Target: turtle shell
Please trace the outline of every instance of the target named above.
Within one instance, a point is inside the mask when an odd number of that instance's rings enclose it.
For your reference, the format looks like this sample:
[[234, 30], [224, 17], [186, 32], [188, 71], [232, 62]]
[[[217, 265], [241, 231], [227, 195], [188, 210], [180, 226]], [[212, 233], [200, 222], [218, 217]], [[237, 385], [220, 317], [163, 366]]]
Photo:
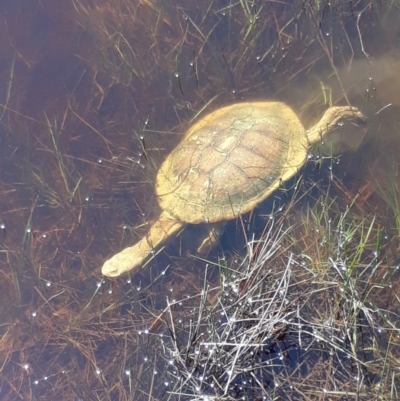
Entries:
[[232, 219], [251, 210], [260, 202], [265, 199], [284, 182], [291, 178], [306, 163], [308, 144], [306, 131], [294, 112], [285, 104], [277, 102], [246, 102], [221, 108], [205, 116], [192, 126], [182, 140], [162, 164], [156, 179], [156, 192], [161, 209], [180, 221], [187, 223], [215, 222]]

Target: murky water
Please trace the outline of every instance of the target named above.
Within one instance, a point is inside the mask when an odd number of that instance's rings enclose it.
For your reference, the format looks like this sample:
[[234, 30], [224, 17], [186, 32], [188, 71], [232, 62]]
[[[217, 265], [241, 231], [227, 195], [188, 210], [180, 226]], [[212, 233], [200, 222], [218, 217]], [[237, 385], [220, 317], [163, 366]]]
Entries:
[[[324, 2], [199, 1], [21, 1], [0, 4], [0, 271], [0, 334], [0, 396], [1, 400], [178, 399], [170, 390], [176, 388], [173, 355], [163, 354], [162, 335], [180, 338], [172, 329], [172, 320], [181, 326], [173, 326], [186, 334], [191, 310], [198, 306], [200, 289], [217, 285], [221, 275], [217, 264], [226, 265], [245, 256], [244, 246], [254, 234], [258, 239], [271, 215], [297, 225], [298, 254], [311, 253], [302, 218], [325, 196], [331, 198], [333, 221], [351, 205], [356, 221], [372, 221], [376, 236], [370, 235], [365, 251], [382, 250], [374, 275], [383, 280], [398, 263], [398, 241], [400, 234], [398, 170], [400, 156], [399, 4], [388, 1]], [[314, 149], [300, 185], [293, 189], [298, 177], [249, 215], [228, 224], [219, 244], [207, 255], [196, 255], [196, 248], [207, 227], [191, 227], [171, 240], [141, 272], [114, 280], [104, 279], [99, 269], [108, 257], [145, 236], [147, 224], [159, 214], [153, 186], [157, 169], [199, 114], [242, 100], [280, 100], [292, 107], [307, 128], [313, 125], [330, 105], [352, 105], [360, 108], [369, 119], [365, 128], [344, 127]], [[370, 293], [379, 306], [398, 314], [398, 282], [391, 273], [386, 286], [379, 282]], [[238, 399], [273, 398], [270, 381], [266, 390], [243, 394], [235, 388]], [[168, 301], [188, 299], [187, 304], [176, 302], [173, 318], [164, 314]], [[377, 371], [369, 372], [370, 383], [384, 382]], [[210, 387], [196, 394], [223, 394]], [[339, 391], [332, 399], [344, 399]], [[188, 400], [195, 390], [187, 388]], [[369, 399], [349, 395], [347, 399]], [[291, 399], [299, 399], [300, 389]]]

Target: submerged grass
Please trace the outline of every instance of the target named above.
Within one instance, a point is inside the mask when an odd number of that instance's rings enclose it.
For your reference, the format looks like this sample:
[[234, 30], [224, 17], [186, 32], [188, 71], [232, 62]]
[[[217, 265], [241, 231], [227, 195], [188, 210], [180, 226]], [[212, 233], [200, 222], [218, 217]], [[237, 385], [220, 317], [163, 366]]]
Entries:
[[[386, 310], [376, 295], [376, 288], [389, 290], [387, 279], [382, 280], [383, 275], [397, 276], [397, 269], [385, 264], [391, 257], [379, 239], [381, 235], [374, 218], [357, 218], [350, 207], [337, 217], [332, 217], [332, 201], [322, 197], [315, 206], [306, 207], [301, 222], [289, 226], [282, 220], [270, 221], [261, 239], [249, 242], [247, 256], [239, 263], [233, 261], [218, 265], [221, 272], [221, 286], [211, 289], [206, 287], [199, 293], [197, 306], [191, 302], [189, 325], [182, 325], [182, 315], [178, 319], [174, 308], [186, 300], [169, 301], [165, 317], [168, 321], [169, 334], [162, 339], [168, 368], [165, 385], [171, 399], [179, 398], [192, 400], [275, 399], [307, 400], [316, 399], [391, 399], [400, 390], [396, 382], [400, 332], [398, 311], [400, 301], [394, 297], [391, 304]], [[297, 240], [299, 231], [303, 233], [301, 241]]]

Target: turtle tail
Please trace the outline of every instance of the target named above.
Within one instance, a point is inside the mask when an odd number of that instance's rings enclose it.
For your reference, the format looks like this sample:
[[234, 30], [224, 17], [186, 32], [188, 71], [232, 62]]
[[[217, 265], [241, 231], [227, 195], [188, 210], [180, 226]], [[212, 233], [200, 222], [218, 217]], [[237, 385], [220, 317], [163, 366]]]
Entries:
[[170, 236], [182, 228], [184, 224], [168, 215], [167, 213], [163, 212], [157, 220], [153, 222], [146, 236], [133, 246], [126, 248], [109, 259], [104, 264], [102, 268], [102, 274], [106, 276], [113, 277], [119, 276], [130, 271], [139, 269], [146, 258], [153, 253], [158, 246], [160, 244]]

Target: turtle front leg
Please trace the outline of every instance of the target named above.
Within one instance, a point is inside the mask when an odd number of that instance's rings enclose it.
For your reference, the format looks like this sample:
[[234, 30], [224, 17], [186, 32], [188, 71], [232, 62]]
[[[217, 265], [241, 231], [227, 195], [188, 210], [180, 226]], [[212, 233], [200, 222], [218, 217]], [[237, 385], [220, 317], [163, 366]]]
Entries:
[[167, 213], [163, 212], [157, 220], [153, 222], [148, 232], [144, 238], [134, 245], [123, 250], [115, 255], [105, 262], [102, 268], [102, 274], [106, 276], [113, 277], [119, 276], [134, 269], [137, 270], [148, 256], [164, 241], [170, 236], [184, 226], [184, 224], [168, 215]]
[[223, 233], [224, 229], [224, 223], [213, 223], [208, 225], [206, 234], [197, 248], [197, 253], [203, 255], [207, 255], [218, 243]]

